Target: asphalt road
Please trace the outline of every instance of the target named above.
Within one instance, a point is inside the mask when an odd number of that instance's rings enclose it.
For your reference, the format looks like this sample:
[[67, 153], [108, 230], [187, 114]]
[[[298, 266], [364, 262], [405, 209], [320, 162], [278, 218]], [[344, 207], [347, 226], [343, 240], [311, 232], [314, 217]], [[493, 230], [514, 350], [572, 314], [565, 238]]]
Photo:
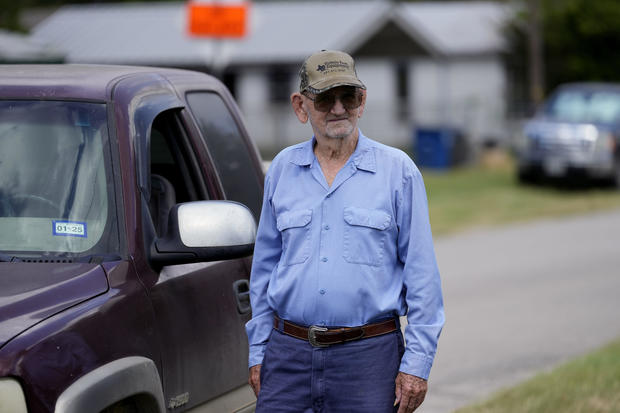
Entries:
[[439, 342], [438, 352], [430, 379], [427, 399], [418, 411], [422, 413], [444, 413], [487, 397], [501, 388], [511, 386], [536, 374], [603, 345], [620, 336], [620, 210], [592, 215], [540, 221], [496, 229], [475, 231], [437, 239], [435, 243], [444, 292], [447, 322]]

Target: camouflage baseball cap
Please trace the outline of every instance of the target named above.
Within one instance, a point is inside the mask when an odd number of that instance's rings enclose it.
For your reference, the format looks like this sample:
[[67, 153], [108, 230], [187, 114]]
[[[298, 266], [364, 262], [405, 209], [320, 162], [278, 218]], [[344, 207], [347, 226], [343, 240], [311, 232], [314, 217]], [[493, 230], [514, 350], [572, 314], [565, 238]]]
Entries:
[[322, 50], [308, 57], [303, 64], [299, 72], [300, 78], [300, 92], [308, 91], [314, 94], [318, 94], [338, 86], [353, 86], [366, 89], [363, 83], [358, 79], [353, 58], [346, 53], [339, 51]]

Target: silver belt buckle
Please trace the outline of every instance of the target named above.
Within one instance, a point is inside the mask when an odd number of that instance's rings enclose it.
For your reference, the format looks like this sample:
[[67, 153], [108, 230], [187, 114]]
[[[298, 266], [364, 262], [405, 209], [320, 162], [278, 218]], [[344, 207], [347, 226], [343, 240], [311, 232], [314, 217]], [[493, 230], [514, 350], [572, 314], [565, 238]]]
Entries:
[[318, 343], [316, 340], [316, 332], [324, 332], [328, 331], [328, 329], [324, 327], [320, 327], [316, 326], [313, 325], [308, 328], [308, 339], [310, 343], [313, 347], [326, 347], [330, 346], [327, 344]]

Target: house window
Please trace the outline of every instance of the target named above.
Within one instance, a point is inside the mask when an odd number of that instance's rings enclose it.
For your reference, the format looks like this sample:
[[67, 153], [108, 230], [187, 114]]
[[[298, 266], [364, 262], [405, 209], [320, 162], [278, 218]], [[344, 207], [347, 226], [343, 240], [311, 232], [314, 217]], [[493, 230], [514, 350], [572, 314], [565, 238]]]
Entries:
[[236, 99], [237, 99], [237, 79], [238, 77], [236, 72], [227, 71], [225, 72], [224, 72], [221, 79], [224, 84], [228, 89], [232, 96]]
[[406, 61], [398, 61], [395, 65], [395, 94], [397, 101], [397, 113], [398, 119], [405, 121], [411, 119], [409, 99], [409, 66]]
[[290, 99], [291, 89], [291, 79], [292, 75], [291, 71], [286, 68], [279, 68], [272, 68], [268, 74], [270, 99], [276, 103], [288, 103]]

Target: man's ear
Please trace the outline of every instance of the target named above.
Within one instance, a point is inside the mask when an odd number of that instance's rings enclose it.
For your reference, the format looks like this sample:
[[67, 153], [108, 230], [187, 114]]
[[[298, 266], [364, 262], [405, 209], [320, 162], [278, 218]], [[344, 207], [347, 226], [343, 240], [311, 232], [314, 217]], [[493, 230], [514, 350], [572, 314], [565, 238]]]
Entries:
[[290, 99], [292, 107], [297, 117], [300, 122], [305, 124], [308, 120], [308, 114], [303, 105], [303, 100], [302, 96], [298, 91], [292, 94]]
[[363, 89], [362, 90], [362, 103], [359, 109], [358, 116], [358, 118], [361, 118], [363, 114], [365, 107], [366, 100], [367, 96], [367, 90]]

